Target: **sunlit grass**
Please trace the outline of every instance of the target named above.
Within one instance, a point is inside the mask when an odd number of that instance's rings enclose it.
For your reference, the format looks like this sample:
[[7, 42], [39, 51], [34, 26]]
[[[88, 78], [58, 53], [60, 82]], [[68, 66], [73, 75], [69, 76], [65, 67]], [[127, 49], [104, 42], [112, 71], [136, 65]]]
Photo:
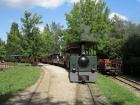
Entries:
[[110, 105], [139, 105], [140, 103], [140, 97], [138, 97], [133, 93], [124, 87], [115, 83], [112, 79], [107, 77], [100, 74], [98, 74], [98, 80], [97, 80], [95, 85], [94, 85], [93, 89], [99, 92], [100, 95], [102, 95], [106, 96], [110, 103]]
[[8, 69], [3, 72], [0, 72], [0, 103], [1, 103], [10, 98], [11, 97], [15, 96], [18, 92], [23, 90], [30, 86], [36, 82], [40, 75], [40, 69], [38, 67], [32, 66], [27, 66], [23, 64], [19, 64], [16, 66]]

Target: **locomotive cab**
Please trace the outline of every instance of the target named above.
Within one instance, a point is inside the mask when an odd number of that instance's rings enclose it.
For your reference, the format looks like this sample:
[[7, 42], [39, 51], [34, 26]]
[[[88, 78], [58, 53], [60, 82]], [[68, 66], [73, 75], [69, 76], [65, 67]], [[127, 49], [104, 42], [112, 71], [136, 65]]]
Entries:
[[96, 54], [97, 44], [96, 42], [86, 41], [76, 41], [78, 42], [74, 42], [70, 43], [70, 63], [69, 78], [71, 82], [95, 82], [97, 78], [97, 58]]

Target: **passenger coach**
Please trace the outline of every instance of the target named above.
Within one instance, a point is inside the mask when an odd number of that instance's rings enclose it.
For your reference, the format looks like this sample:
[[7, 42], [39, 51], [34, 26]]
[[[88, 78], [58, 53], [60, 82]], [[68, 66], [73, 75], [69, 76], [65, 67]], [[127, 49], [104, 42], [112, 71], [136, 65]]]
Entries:
[[70, 62], [69, 66], [70, 64], [69, 70], [70, 68], [69, 73], [69, 78], [71, 82], [95, 82], [97, 78], [97, 58], [96, 54], [97, 50], [97, 44], [96, 42], [86, 41], [77, 41], [75, 42], [71, 42], [69, 46], [70, 56], [69, 60], [70, 58], [69, 64]]

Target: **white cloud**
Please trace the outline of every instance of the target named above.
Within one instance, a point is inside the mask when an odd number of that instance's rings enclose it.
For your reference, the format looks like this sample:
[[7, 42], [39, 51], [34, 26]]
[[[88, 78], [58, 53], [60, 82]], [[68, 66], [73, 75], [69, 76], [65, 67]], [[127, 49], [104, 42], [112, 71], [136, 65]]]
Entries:
[[38, 26], [39, 29], [42, 33], [44, 29], [44, 26]]
[[80, 1], [81, 0], [68, 0], [69, 3], [74, 3], [75, 2], [76, 3]]
[[36, 7], [34, 6], [39, 6], [47, 8], [55, 8], [65, 3], [65, 2], [70, 3], [74, 4], [72, 3], [77, 2], [79, 2], [81, 0], [0, 0], [0, 6], [7, 7], [17, 8], [21, 8], [26, 9]]
[[27, 8], [25, 9], [33, 7], [35, 5], [34, 2], [33, 2], [29, 0], [0, 0], [0, 6], [7, 7], [20, 8]]
[[124, 16], [117, 13], [111, 13], [109, 16], [109, 17], [111, 20], [114, 16], [115, 15], [119, 17], [120, 19], [124, 20], [128, 20], [128, 18]]
[[[75, 3], [79, 2], [81, 0], [0, 0], [0, 7], [4, 6], [3, 7], [19, 8], [25, 9], [32, 8], [36, 6], [37, 6], [48, 8], [54, 8], [58, 7], [63, 4], [67, 2], [69, 5]], [[96, 4], [98, 1], [100, 0], [96, 0]]]

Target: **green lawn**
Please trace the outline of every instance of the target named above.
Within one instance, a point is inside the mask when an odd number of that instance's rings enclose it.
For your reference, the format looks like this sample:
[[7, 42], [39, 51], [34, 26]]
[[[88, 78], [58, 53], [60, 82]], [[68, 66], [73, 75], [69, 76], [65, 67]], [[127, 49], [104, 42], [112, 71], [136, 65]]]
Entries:
[[33, 66], [28, 66], [24, 64], [19, 64], [14, 67], [8, 69], [3, 72], [0, 72], [0, 104], [11, 97], [15, 96], [18, 92], [23, 90], [35, 83], [39, 77], [41, 72], [39, 67]]
[[106, 96], [110, 103], [110, 105], [140, 105], [140, 97], [138, 97], [133, 93], [122, 86], [119, 85], [112, 81], [112, 79], [108, 77], [104, 76], [100, 74], [98, 74], [98, 81], [97, 79], [96, 84], [93, 85], [93, 90], [98, 92], [98, 94]]

